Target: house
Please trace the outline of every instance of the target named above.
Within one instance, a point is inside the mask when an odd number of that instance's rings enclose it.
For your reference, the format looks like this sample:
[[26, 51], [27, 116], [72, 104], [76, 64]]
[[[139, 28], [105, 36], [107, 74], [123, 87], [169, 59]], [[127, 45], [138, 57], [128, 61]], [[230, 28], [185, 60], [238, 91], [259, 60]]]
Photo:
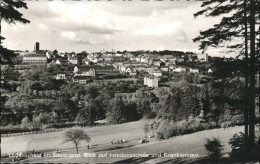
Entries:
[[158, 66], [158, 67], [165, 66], [165, 62], [164, 62], [160, 60], [157, 60], [153, 62], [153, 65]]
[[51, 51], [47, 51], [46, 54], [45, 54], [48, 59], [52, 58], [54, 56], [52, 52]]
[[54, 61], [55, 64], [60, 65], [64, 65], [68, 63], [68, 61], [64, 59], [59, 59], [61, 58], [57, 59], [55, 60], [57, 61]]
[[207, 72], [208, 72], [208, 74], [214, 73], [213, 72], [211, 68], [210, 67]]
[[199, 69], [195, 68], [191, 68], [188, 70], [192, 73], [199, 73]]
[[176, 65], [175, 64], [172, 64], [168, 65], [168, 66], [170, 70], [174, 70], [176, 67]]
[[206, 62], [207, 61], [203, 58], [202, 58], [198, 61], [202, 62]]
[[112, 57], [106, 56], [108, 57], [104, 57], [104, 61], [112, 61]]
[[92, 65], [93, 64], [88, 58], [84, 58], [83, 61], [86, 65]]
[[96, 71], [94, 67], [95, 66], [75, 66], [73, 72], [76, 74], [74, 75], [81, 76], [88, 76], [95, 77], [96, 75]]
[[147, 85], [149, 87], [158, 87], [159, 85], [158, 86], [159, 80], [158, 78], [153, 76], [148, 76], [150, 77], [145, 76], [144, 79], [144, 85]]
[[66, 74], [63, 72], [59, 72], [61, 73], [57, 73], [55, 77], [56, 80], [65, 80], [66, 78]]
[[120, 57], [122, 57], [124, 55], [122, 54], [117, 53], [113, 56]]
[[161, 77], [162, 75], [161, 70], [159, 70], [155, 68], [149, 68], [148, 71], [149, 74], [156, 77]]
[[151, 57], [147, 56], [143, 56], [142, 58], [141, 56], [141, 62], [144, 63], [151, 65], [153, 64], [154, 59]]
[[176, 68], [175, 69], [174, 67], [173, 72], [178, 72], [178, 73], [182, 72], [186, 72], [186, 68], [178, 67]]
[[66, 52], [64, 51], [60, 51], [59, 54], [59, 56], [64, 57], [66, 56]]
[[94, 67], [96, 71], [96, 75], [100, 75], [98, 76], [103, 75], [114, 74], [116, 71], [114, 67], [112, 66], [94, 66]]
[[169, 72], [167, 71], [169, 71], [169, 67], [163, 66], [159, 68], [161, 69], [161, 71]]
[[79, 64], [79, 60], [78, 57], [74, 56], [70, 56], [69, 54], [68, 59], [69, 63], [71, 63], [75, 65], [78, 65]]
[[135, 61], [137, 62], [141, 62], [141, 57], [135, 57]]
[[137, 74], [136, 69], [134, 67], [130, 66], [128, 67], [127, 67], [125, 72], [129, 74], [131, 76], [136, 76]]
[[92, 81], [89, 76], [75, 76], [74, 75], [73, 80], [74, 83], [85, 84]]
[[184, 58], [179, 58], [178, 57], [177, 62], [184, 62]]
[[111, 56], [111, 61], [114, 62], [123, 62], [127, 60], [128, 59], [122, 56], [113, 56], [112, 58]]
[[43, 64], [47, 63], [47, 56], [45, 54], [41, 54], [42, 53], [38, 54], [32, 54], [24, 55], [22, 61], [23, 59], [23, 63], [32, 64], [41, 64], [39, 63]]

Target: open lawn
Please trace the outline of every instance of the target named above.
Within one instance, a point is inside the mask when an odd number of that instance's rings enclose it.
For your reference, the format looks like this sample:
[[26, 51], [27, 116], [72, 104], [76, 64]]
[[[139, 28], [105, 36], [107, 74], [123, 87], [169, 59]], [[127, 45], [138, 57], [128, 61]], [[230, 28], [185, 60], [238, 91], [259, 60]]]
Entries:
[[[2, 148], [1, 152], [1, 156], [14, 152], [20, 152], [36, 150], [44, 150], [57, 149], [55, 148], [61, 149], [65, 149], [73, 147], [73, 144], [69, 143], [63, 143], [63, 135], [64, 131], [59, 132], [53, 132], [49, 133], [37, 134], [21, 136], [2, 138], [1, 148]], [[118, 140], [125, 139], [130, 140], [138, 138], [144, 136], [143, 127], [148, 120], [141, 120], [139, 121], [121, 124], [106, 126], [96, 127], [92, 127], [84, 128], [91, 138], [93, 144], [97, 144], [97, 145], [110, 143], [113, 140]], [[82, 143], [81, 146], [86, 146], [88, 143]]]
[[[73, 158], [69, 157], [63, 157], [61, 158], [52, 156], [53, 151], [48, 151], [45, 153], [50, 153], [51, 157], [36, 158], [32, 158], [24, 160], [23, 162], [41, 162], [62, 163], [67, 162], [72, 163], [109, 163], [113, 162], [126, 163], [162, 163], [185, 162], [192, 162], [197, 161], [207, 156], [207, 151], [203, 148], [207, 138], [218, 137], [221, 141], [224, 146], [223, 153], [228, 153], [231, 149], [228, 143], [229, 139], [236, 133], [243, 130], [243, 126], [237, 126], [225, 130], [223, 129], [217, 129], [207, 130], [186, 135], [173, 137], [169, 139], [160, 141], [154, 138], [148, 140], [150, 142], [141, 144], [136, 140], [132, 140], [128, 142], [121, 144], [114, 144], [98, 145], [92, 149], [88, 149], [85, 147], [81, 147], [79, 151], [82, 157]], [[145, 121], [140, 121], [132, 123], [128, 123], [128, 125], [136, 125], [130, 128], [126, 126], [126, 124], [121, 127], [118, 124], [113, 127], [98, 127], [104, 129], [101, 131], [96, 130], [98, 133], [94, 136], [109, 140], [113, 136], [119, 136], [124, 135], [123, 133], [127, 133], [127, 135], [136, 136], [139, 134], [143, 134], [141, 126]], [[136, 154], [138, 153], [143, 154], [144, 152], [151, 155], [148, 157], [137, 157], [133, 158], [129, 157], [109, 157], [111, 153], [112, 154], [127, 155]], [[175, 156], [176, 157], [166, 157], [150, 156], [159, 153], [164, 153], [175, 154]], [[65, 149], [59, 152], [61, 154], [75, 154], [75, 149], [74, 148], [70, 149]], [[176, 156], [176, 154], [198, 154], [197, 158], [185, 157], [180, 157]], [[95, 157], [84, 157], [84, 153], [94, 153]], [[101, 154], [105, 154], [108, 153], [108, 157], [98, 157]], [[47, 142], [42, 141], [42, 144], [48, 144], [48, 140]], [[118, 126], [119, 131], [114, 127]], [[104, 136], [102, 137], [98, 136], [98, 134]], [[52, 135], [49, 135], [49, 138], [52, 138]], [[138, 134], [130, 134], [135, 132]], [[110, 130], [107, 130], [102, 128], [106, 128]], [[122, 134], [120, 130], [124, 131]], [[127, 128], [129, 131], [125, 131]], [[92, 137], [94, 141], [93, 135], [92, 133]]]

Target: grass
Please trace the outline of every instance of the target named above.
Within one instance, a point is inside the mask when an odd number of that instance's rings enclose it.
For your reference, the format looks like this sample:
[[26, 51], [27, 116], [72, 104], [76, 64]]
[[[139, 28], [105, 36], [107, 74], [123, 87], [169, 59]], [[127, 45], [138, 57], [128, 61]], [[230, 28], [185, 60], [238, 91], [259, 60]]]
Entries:
[[[49, 133], [37, 134], [21, 136], [2, 138], [1, 149], [1, 155], [3, 155], [14, 152], [20, 152], [36, 150], [46, 150], [59, 148], [57, 149], [63, 149], [72, 148], [74, 144], [68, 143], [63, 143], [63, 135], [64, 131], [60, 132], [53, 132]], [[149, 120], [143, 120], [134, 122], [127, 123], [108, 126], [95, 127], [83, 128], [88, 133], [92, 140], [91, 142], [98, 145], [103, 144], [109, 143], [113, 140], [128, 139], [133, 139], [144, 136], [143, 129], [143, 125]], [[81, 146], [86, 146], [88, 143], [82, 143]]]
[[[109, 144], [105, 145], [99, 145], [92, 149], [88, 149], [85, 147], [80, 148], [79, 152], [83, 155], [86, 152], [90, 153], [94, 152], [98, 157], [98, 154], [103, 154], [107, 152], [114, 154], [129, 154], [146, 153], [150, 154], [167, 153], [180, 153], [187, 153], [198, 154], [199, 158], [203, 158], [207, 156], [207, 152], [204, 147], [204, 145], [206, 142], [206, 138], [211, 138], [215, 137], [220, 139], [224, 147], [223, 153], [227, 153], [232, 150], [228, 144], [229, 139], [236, 133], [243, 130], [243, 126], [237, 126], [225, 130], [223, 129], [213, 129], [180, 136], [173, 137], [169, 139], [165, 140], [159, 141], [153, 138], [147, 143], [143, 144], [139, 144], [137, 140], [133, 140], [122, 144], [117, 144], [113, 145]], [[112, 157], [102, 158], [96, 157], [88, 158], [84, 157], [78, 158], [71, 158], [67, 157], [63, 158], [46, 158], [28, 159], [23, 162], [41, 162], [62, 163], [66, 162], [81, 163], [87, 163], [85, 162], [94, 163], [109, 163], [113, 162], [126, 163], [161, 163], [186, 162], [190, 162], [195, 161], [198, 159], [190, 158], [173, 158], [163, 157], [159, 158], [149, 156], [151, 157], [141, 158]], [[87, 130], [93, 139], [93, 143], [103, 142], [112, 140], [118, 138], [118, 139], [123, 138], [127, 139], [126, 137], [133, 138], [144, 135], [142, 128], [146, 121], [143, 120], [135, 122], [118, 125], [114, 125], [107, 127], [100, 127], [89, 129]], [[47, 140], [35, 140], [31, 139], [31, 142], [36, 142], [38, 141], [41, 146], [46, 145], [54, 144], [51, 138], [55, 138], [60, 137], [62, 138], [60, 133], [54, 134], [50, 133], [47, 137], [42, 135], [42, 139], [44, 138]], [[63, 150], [61, 153], [70, 154], [74, 154], [75, 150], [71, 144], [62, 147], [71, 147], [72, 149]], [[6, 141], [2, 141], [2, 150], [7, 151], [3, 149], [5, 149]], [[41, 139], [40, 138], [41, 135], [35, 138]]]

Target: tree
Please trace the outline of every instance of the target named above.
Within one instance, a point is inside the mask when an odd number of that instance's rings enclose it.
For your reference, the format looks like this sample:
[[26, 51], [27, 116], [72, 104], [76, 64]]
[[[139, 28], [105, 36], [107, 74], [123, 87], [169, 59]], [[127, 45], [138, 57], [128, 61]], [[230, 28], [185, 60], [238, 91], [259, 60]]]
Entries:
[[150, 127], [149, 123], [146, 123], [143, 128], [145, 134], [147, 137], [147, 133], [150, 131]]
[[221, 152], [223, 149], [223, 145], [221, 145], [221, 143], [219, 139], [214, 137], [212, 140], [208, 139], [207, 138], [207, 142], [204, 147], [205, 147], [205, 148], [208, 152], [210, 158], [216, 159], [217, 157], [217, 159], [221, 157]]
[[90, 142], [91, 140], [91, 139], [86, 132], [81, 129], [71, 129], [67, 131], [64, 134], [64, 142], [73, 142], [75, 146], [77, 154], [79, 153], [78, 150], [78, 146], [82, 140], [83, 141]]
[[125, 111], [125, 106], [123, 101], [121, 97], [117, 96], [111, 100], [108, 105], [108, 109], [106, 114], [108, 118], [109, 118], [115, 123], [121, 123], [125, 121], [126, 119], [125, 114], [126, 116]]
[[47, 115], [45, 115], [42, 113], [41, 113], [37, 116], [33, 117], [33, 123], [35, 127], [40, 129], [41, 131], [42, 129], [42, 125], [48, 122], [46, 121], [48, 120], [46, 116]]
[[24, 128], [28, 128], [28, 125], [30, 121], [28, 117], [27, 116], [23, 118], [21, 122], [21, 127]]
[[[1, 8], [1, 12], [0, 17], [1, 17], [0, 21], [0, 25], [3, 18], [8, 24], [15, 24], [16, 22], [20, 22], [26, 24], [26, 23], [30, 23], [30, 21], [24, 18], [23, 19], [23, 14], [22, 14], [16, 9], [22, 8], [27, 9], [27, 7], [26, 3], [25, 3], [20, 0], [3, 0], [0, 2]], [[1, 55], [1, 62], [2, 64], [2, 59], [6, 60], [9, 64], [13, 64], [12, 57], [16, 56], [16, 55], [13, 51], [3, 47], [0, 45]], [[2, 44], [2, 40], [5, 39], [4, 37], [0, 35], [0, 43], [1, 44]], [[0, 27], [0, 33], [1, 35], [1, 25]]]
[[[255, 142], [254, 140], [255, 132], [255, 85], [256, 63], [255, 59], [256, 51], [255, 45], [256, 41], [256, 23], [259, 27], [259, 22], [256, 22], [257, 18], [260, 16], [258, 8], [260, 1], [258, 0], [229, 0], [231, 1], [223, 0], [207, 0], [202, 3], [201, 7], [205, 8], [193, 15], [196, 17], [202, 15], [204, 15], [208, 17], [223, 16], [223, 17], [219, 24], [215, 24], [213, 28], [200, 32], [200, 36], [196, 37], [193, 41], [200, 41], [200, 49], [204, 51], [209, 47], [225, 47], [231, 51], [234, 51], [238, 52], [237, 57], [244, 54], [245, 56], [245, 70], [250, 72], [248, 75], [247, 71], [245, 75], [246, 86], [245, 86], [246, 100], [249, 104], [249, 113], [247, 107], [245, 107], [245, 140], [247, 140], [247, 136], [249, 136], [249, 142], [250, 146], [253, 146]], [[250, 60], [248, 60], [248, 43], [247, 43], [249, 37], [250, 43]], [[248, 24], [250, 28], [250, 35], [248, 35]], [[247, 147], [247, 142], [245, 142], [245, 147]], [[250, 84], [248, 89], [248, 82]], [[229, 15], [224, 17], [225, 14]], [[248, 129], [248, 123], [249, 125], [249, 132]], [[248, 64], [249, 66], [250, 69], [248, 69]], [[212, 7], [215, 3], [216, 5]], [[250, 81], [248, 81], [249, 77]]]

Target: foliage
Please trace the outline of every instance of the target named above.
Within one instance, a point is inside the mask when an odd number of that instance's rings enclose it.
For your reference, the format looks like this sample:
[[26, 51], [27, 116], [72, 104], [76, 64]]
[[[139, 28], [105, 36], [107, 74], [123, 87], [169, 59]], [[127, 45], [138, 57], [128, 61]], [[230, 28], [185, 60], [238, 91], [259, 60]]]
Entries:
[[[15, 24], [16, 22], [25, 23], [23, 24], [30, 23], [30, 21], [24, 18], [23, 19], [23, 14], [21, 14], [18, 10], [19, 8], [26, 9], [27, 9], [27, 4], [20, 0], [17, 1], [15, 0], [3, 0], [0, 2], [1, 8], [1, 21], [2, 19], [9, 24]], [[3, 38], [0, 34], [0, 41], [1, 59], [1, 63], [2, 65], [3, 61], [7, 61], [8, 64], [13, 64], [12, 58], [16, 56], [16, 55], [13, 51], [3, 47], [1, 46]]]
[[149, 123], [146, 123], [143, 128], [145, 134], [148, 135], [146, 134], [150, 131], [150, 127]]
[[23, 118], [21, 122], [21, 128], [23, 129], [28, 128], [28, 125], [30, 121], [28, 117], [27, 116]]
[[109, 102], [107, 112], [106, 114], [108, 118], [109, 118], [115, 123], [121, 123], [125, 121], [126, 121], [126, 115], [124, 102], [123, 102], [121, 97], [117, 96], [110, 101]]
[[221, 145], [221, 143], [219, 139], [214, 137], [214, 138], [210, 140], [211, 139], [207, 139], [206, 138], [207, 142], [204, 146], [205, 148], [208, 152], [209, 157], [214, 159], [216, 158], [220, 158], [221, 156], [221, 152], [223, 149], [223, 145]]
[[241, 132], [239, 133], [234, 134], [232, 138], [229, 141], [229, 145], [231, 146], [232, 150], [230, 154], [231, 156], [232, 157], [236, 159], [240, 159], [245, 158], [245, 152], [246, 154], [244, 147], [244, 133]]
[[91, 139], [86, 132], [80, 129], [71, 129], [67, 131], [64, 134], [64, 142], [73, 142], [75, 146], [77, 154], [79, 153], [78, 150], [78, 146], [82, 140], [83, 141], [90, 142], [91, 140]]

